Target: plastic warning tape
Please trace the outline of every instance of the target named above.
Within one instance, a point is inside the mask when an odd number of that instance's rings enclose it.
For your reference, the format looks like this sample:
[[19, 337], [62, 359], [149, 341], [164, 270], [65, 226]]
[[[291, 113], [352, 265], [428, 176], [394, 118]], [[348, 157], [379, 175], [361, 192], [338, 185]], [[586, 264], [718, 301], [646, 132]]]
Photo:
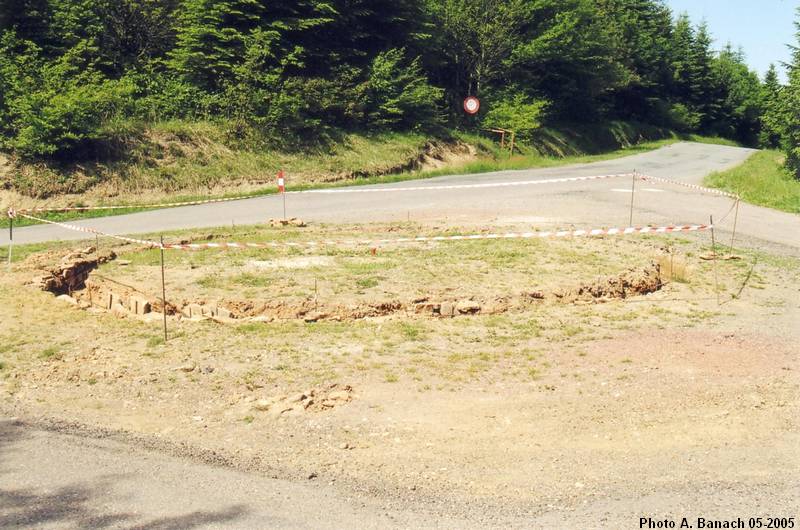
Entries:
[[474, 184], [463, 184], [419, 186], [388, 188], [362, 188], [328, 189], [309, 190], [295, 193], [316, 194], [361, 193], [375, 193], [421, 191], [428, 191], [462, 189], [477, 189], [501, 187], [510, 187], [564, 183], [608, 179], [626, 177], [631, 177], [633, 173], [620, 173], [622, 174], [601, 175], [597, 175], [578, 177], [571, 177], [544, 179], [521, 181], [497, 182]]
[[425, 236], [402, 238], [383, 239], [333, 240], [302, 242], [284, 242], [274, 241], [261, 243], [257, 242], [240, 243], [234, 242], [177, 244], [165, 244], [163, 248], [174, 250], [238, 249], [254, 249], [292, 247], [297, 248], [312, 248], [330, 246], [351, 246], [435, 242], [469, 241], [478, 240], [539, 239], [552, 238], [611, 236], [642, 234], [663, 234], [681, 232], [691, 232], [702, 231], [711, 229], [712, 225], [682, 225], [678, 226], [646, 227], [636, 227], [584, 230], [528, 232], [515, 232], [495, 234], [478, 234], [443, 236]]
[[467, 241], [480, 240], [536, 239], [578, 237], [590, 237], [645, 234], [661, 234], [710, 230], [713, 225], [686, 225], [654, 227], [635, 227], [602, 229], [528, 232], [519, 232], [483, 234], [424, 236], [398, 238], [376, 239], [327, 240], [319, 241], [297, 242], [273, 241], [260, 243], [256, 242], [241, 243], [235, 242], [209, 243], [162, 244], [151, 241], [105, 233], [97, 229], [42, 219], [27, 214], [17, 213], [22, 217], [75, 231], [107, 237], [152, 248], [161, 248], [173, 250], [238, 249], [253, 249], [291, 247], [296, 248], [310, 248], [330, 246], [351, 246], [435, 242]]
[[647, 175], [638, 174], [638, 176], [641, 180], [665, 183], [675, 185], [692, 189], [706, 193], [728, 197], [736, 200], [740, 200], [740, 196], [723, 190], [715, 189], [689, 183], [658, 177]]
[[[366, 188], [354, 187], [335, 189], [322, 189], [285, 192], [292, 195], [307, 194], [379, 193], [395, 192], [448, 190], [459, 189], [473, 189], [554, 184], [626, 177], [631, 177], [631, 172], [621, 174], [601, 175], [520, 181], [516, 181], [492, 183], [443, 185], [403, 187], [389, 188]], [[43, 207], [17, 210], [16, 213], [47, 213], [112, 210], [127, 209], [155, 209], [229, 202], [257, 198], [265, 195], [249, 195], [247, 196], [192, 201], [139, 205], [121, 205], [70, 207]], [[15, 210], [9, 209], [9, 216]]]
[[132, 243], [145, 245], [149, 247], [159, 248], [161, 244], [150, 241], [110, 234], [88, 227], [84, 227], [66, 223], [62, 223], [39, 218], [23, 213], [17, 212], [18, 215], [25, 218], [36, 221], [61, 227], [70, 230], [112, 238], [123, 241]]
[[60, 212], [83, 211], [115, 210], [122, 209], [142, 209], [165, 208], [227, 202], [250, 199], [259, 197], [259, 195], [212, 199], [195, 201], [180, 202], [140, 205], [93, 206], [79, 207], [62, 207], [42, 208], [20, 209], [15, 212], [19, 214], [26, 213], [43, 213], [47, 212], [56, 213]]

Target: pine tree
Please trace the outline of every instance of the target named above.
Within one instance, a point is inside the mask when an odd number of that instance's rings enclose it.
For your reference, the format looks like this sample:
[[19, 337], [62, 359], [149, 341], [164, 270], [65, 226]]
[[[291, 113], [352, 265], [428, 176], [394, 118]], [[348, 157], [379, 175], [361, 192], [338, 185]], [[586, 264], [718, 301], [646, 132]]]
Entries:
[[783, 90], [782, 105], [784, 120], [783, 127], [782, 147], [787, 156], [786, 165], [794, 174], [796, 179], [800, 179], [800, 7], [797, 11], [797, 19], [795, 23], [797, 45], [792, 47], [792, 60], [789, 66], [789, 77], [787, 87]]
[[673, 35], [672, 43], [670, 51], [672, 56], [671, 65], [673, 84], [673, 95], [677, 100], [685, 103], [689, 102], [692, 89], [692, 52], [694, 45], [694, 31], [687, 13], [681, 13], [676, 20]]
[[717, 113], [715, 121], [709, 125], [713, 133], [737, 140], [748, 145], [757, 145], [762, 109], [761, 84], [757, 74], [748, 68], [743, 51], [734, 49], [729, 43], [713, 61], [713, 69], [716, 90], [713, 94], [717, 101]]
[[713, 70], [713, 55], [711, 49], [711, 37], [708, 31], [707, 24], [703, 21], [696, 27], [690, 53], [689, 74], [689, 101], [694, 109], [699, 113], [700, 119], [699, 128], [704, 131], [710, 131], [712, 125], [718, 117], [719, 110], [721, 103], [721, 96]]
[[247, 35], [257, 28], [264, 10], [261, 2], [257, 0], [184, 0], [178, 19], [177, 44], [172, 53], [171, 66], [186, 79], [200, 88], [211, 91], [217, 90], [232, 78], [234, 66], [241, 63], [245, 54], [245, 42]]
[[102, 68], [111, 75], [120, 76], [131, 69], [140, 67], [155, 58], [165, 58], [168, 52], [175, 46], [175, 26], [174, 15], [178, 6], [178, 0], [115, 0], [103, 2], [100, 7], [99, 12], [104, 27], [99, 38]]
[[761, 118], [761, 129], [759, 137], [759, 143], [761, 147], [772, 149], [779, 148], [782, 135], [782, 123], [784, 119], [782, 105], [782, 87], [779, 80], [777, 70], [774, 64], [771, 64], [765, 76], [761, 92], [761, 103], [763, 111]]
[[672, 22], [671, 13], [661, 0], [598, 0], [598, 4], [607, 21], [612, 27], [616, 57], [627, 71], [628, 81], [616, 90], [616, 111], [619, 115], [637, 117], [644, 120], [650, 117], [653, 103], [668, 97], [671, 84], [670, 57], [669, 50], [672, 37]]
[[50, 34], [51, 11], [48, 0], [4, 0], [0, 5], [0, 33], [6, 30], [14, 30], [18, 39], [32, 42], [41, 47], [48, 44], [48, 38]]

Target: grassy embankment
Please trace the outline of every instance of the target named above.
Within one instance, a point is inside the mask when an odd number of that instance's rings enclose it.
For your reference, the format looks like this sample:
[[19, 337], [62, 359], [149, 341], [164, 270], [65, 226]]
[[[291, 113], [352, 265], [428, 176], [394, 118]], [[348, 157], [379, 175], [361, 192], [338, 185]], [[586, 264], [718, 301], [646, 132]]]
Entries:
[[[604, 160], [652, 150], [682, 139], [723, 143], [728, 141], [690, 136], [680, 137], [665, 129], [639, 124], [615, 122], [599, 125], [578, 125], [543, 128], [534, 140], [512, 156], [500, 150], [495, 138], [456, 132], [450, 138], [431, 141], [428, 136], [412, 133], [368, 136], [352, 134], [327, 147], [295, 152], [232, 147], [224, 127], [213, 123], [166, 122], [151, 125], [142, 131], [117, 140], [106, 161], [64, 167], [43, 164], [23, 165], [0, 171], [0, 183], [12, 191], [0, 192], [0, 206], [15, 205], [19, 208], [44, 205], [59, 206], [150, 204], [275, 193], [274, 176], [279, 169], [285, 169], [290, 190], [358, 184], [375, 184], [423, 178], [446, 174], [466, 174], [502, 170], [547, 167]], [[52, 220], [97, 217], [116, 213], [103, 210], [49, 215]], [[18, 226], [31, 223], [27, 220], [17, 219]], [[130, 213], [138, 209], [127, 209], [118, 213]], [[0, 219], [0, 226], [7, 226], [6, 219]]]
[[707, 185], [737, 193], [746, 201], [755, 204], [794, 213], [800, 213], [800, 181], [796, 180], [783, 166], [784, 157], [779, 151], [765, 150], [755, 154], [743, 164], [728, 171], [714, 173], [706, 178]]

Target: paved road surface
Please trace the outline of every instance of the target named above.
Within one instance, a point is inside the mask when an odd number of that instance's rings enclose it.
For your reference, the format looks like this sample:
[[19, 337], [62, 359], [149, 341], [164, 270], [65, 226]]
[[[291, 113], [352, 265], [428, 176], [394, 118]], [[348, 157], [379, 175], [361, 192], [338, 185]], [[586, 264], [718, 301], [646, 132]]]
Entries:
[[[540, 186], [380, 193], [334, 193], [290, 194], [287, 199], [289, 215], [316, 222], [413, 221], [446, 220], [460, 224], [483, 223], [525, 223], [535, 228], [627, 226], [629, 217], [630, 181], [616, 179]], [[679, 143], [654, 151], [614, 160], [556, 168], [498, 172], [465, 176], [447, 176], [421, 181], [368, 186], [381, 189], [449, 184], [469, 184], [544, 179], [560, 176], [579, 176], [630, 172], [635, 169], [641, 173], [699, 184], [705, 175], [737, 165], [752, 154], [754, 150], [724, 146], [690, 143]], [[251, 224], [282, 216], [282, 202], [279, 196], [266, 196], [242, 201], [159, 210], [91, 220], [78, 223], [116, 234], [151, 233], [167, 230]], [[713, 213], [721, 229], [731, 229], [734, 217], [730, 212], [732, 201], [726, 198], [697, 193], [690, 189], [642, 183], [638, 187], [634, 224], [663, 223], [705, 223]], [[743, 236], [794, 247], [800, 246], [800, 216], [744, 204], [739, 215], [739, 231]], [[26, 243], [87, 238], [85, 234], [50, 226], [34, 226], [15, 230], [15, 243]], [[7, 232], [1, 231], [0, 244], [7, 244]]]
[[483, 509], [474, 505], [459, 508], [426, 499], [402, 505], [391, 499], [362, 498], [318, 481], [298, 482], [272, 479], [144, 450], [126, 443], [39, 430], [0, 417], [0, 529], [154, 529], [179, 530], [187, 529], [336, 528], [505, 528], [581, 528], [586, 529], [639, 528], [639, 517], [650, 515], [661, 521], [666, 516], [720, 518], [763, 516], [797, 517], [796, 501], [800, 496], [800, 482], [784, 483], [752, 482], [747, 484], [709, 483], [701, 476], [691, 478], [688, 483], [675, 489], [664, 488], [634, 496], [590, 497], [575, 507], [552, 506], [545, 512], [526, 514], [517, 512], [521, 508]]
[[[342, 528], [439, 527], [436, 516], [384, 508], [378, 502], [345, 496], [329, 486], [311, 481], [303, 483], [272, 479], [159, 454], [114, 441], [86, 438], [27, 428], [0, 418], [0, 528], [122, 528], [126, 529], [265, 528]], [[446, 527], [463, 528], [470, 526], [467, 521], [449, 517]]]

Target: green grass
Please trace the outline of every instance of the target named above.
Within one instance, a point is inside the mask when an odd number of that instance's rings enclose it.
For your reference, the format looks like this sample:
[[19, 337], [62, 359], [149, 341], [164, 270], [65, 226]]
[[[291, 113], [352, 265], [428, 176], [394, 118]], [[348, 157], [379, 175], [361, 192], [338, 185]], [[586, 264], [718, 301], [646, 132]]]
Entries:
[[742, 147], [742, 145], [736, 141], [720, 137], [710, 137], [693, 134], [687, 134], [685, 135], [681, 135], [681, 139], [687, 141], [716, 145], [721, 145], [735, 147]]
[[60, 351], [58, 347], [54, 346], [50, 346], [41, 351], [39, 355], [40, 358], [45, 359], [58, 358]]
[[757, 152], [741, 165], [728, 171], [715, 173], [707, 177], [705, 183], [709, 186], [726, 190], [739, 194], [745, 201], [755, 204], [794, 213], [800, 213], [800, 180], [795, 180], [783, 166], [784, 157], [780, 152], [771, 150]]

